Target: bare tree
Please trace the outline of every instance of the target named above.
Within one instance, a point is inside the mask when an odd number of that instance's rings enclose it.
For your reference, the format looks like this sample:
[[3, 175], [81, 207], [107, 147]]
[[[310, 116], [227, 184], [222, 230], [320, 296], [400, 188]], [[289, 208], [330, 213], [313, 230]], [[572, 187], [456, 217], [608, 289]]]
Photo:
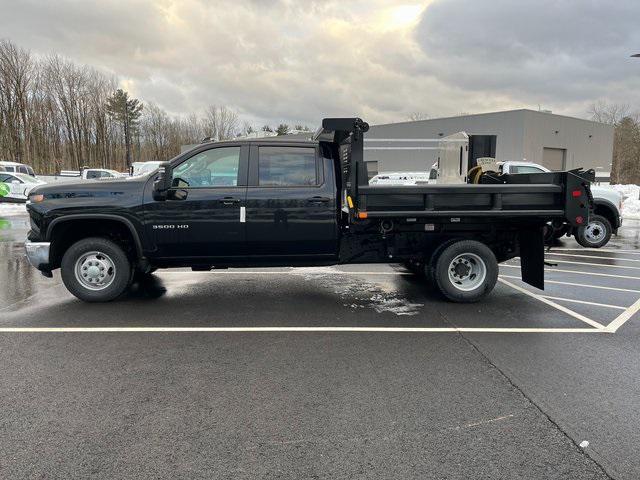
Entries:
[[224, 106], [210, 106], [203, 116], [192, 114], [186, 117], [172, 117], [158, 106], [150, 104], [143, 112], [137, 129], [135, 124], [140, 113], [140, 104], [127, 97], [129, 113], [135, 111], [126, 128], [114, 108], [114, 94], [118, 87], [118, 79], [89, 67], [75, 63], [58, 55], [38, 57], [7, 40], [0, 40], [0, 159], [21, 161], [32, 165], [39, 174], [53, 173], [65, 168], [77, 169], [83, 166], [101, 167], [125, 170], [129, 161], [167, 159], [179, 153], [181, 145], [195, 144], [207, 135], [219, 140], [232, 138], [239, 133], [252, 131], [252, 126], [246, 122], [242, 123], [236, 112]]
[[600, 100], [590, 105], [588, 112], [593, 120], [602, 123], [613, 125], [617, 125], [625, 117], [630, 116], [630, 109], [628, 105], [624, 104], [610, 104], [602, 100]]
[[147, 149], [148, 156], [153, 160], [161, 160], [169, 158], [171, 154], [171, 145], [173, 125], [167, 113], [155, 104], [149, 102], [146, 106], [140, 127], [141, 132], [141, 136]]
[[217, 141], [230, 139], [236, 136], [238, 130], [239, 120], [237, 113], [224, 106], [220, 106], [210, 105], [205, 112], [205, 124], [207, 135], [208, 136]]
[[18, 47], [6, 40], [1, 40], [0, 48], [0, 129], [3, 133], [2, 143], [8, 151], [8, 156], [16, 161], [30, 161], [30, 148], [31, 144], [30, 127], [28, 112], [29, 94], [34, 74], [34, 65], [29, 52]]

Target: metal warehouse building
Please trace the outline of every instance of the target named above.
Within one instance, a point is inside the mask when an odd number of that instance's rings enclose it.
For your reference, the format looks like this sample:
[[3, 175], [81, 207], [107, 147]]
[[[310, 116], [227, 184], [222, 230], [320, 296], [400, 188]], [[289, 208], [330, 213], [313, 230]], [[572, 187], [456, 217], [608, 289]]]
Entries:
[[365, 157], [370, 176], [380, 172], [402, 171], [427, 172], [437, 159], [440, 139], [449, 135], [463, 131], [472, 136], [481, 136], [482, 145], [476, 145], [475, 151], [482, 152], [481, 156], [493, 156], [499, 161], [526, 161], [542, 164], [553, 170], [561, 170], [582, 167], [595, 169], [598, 175], [608, 176], [611, 169], [614, 131], [612, 126], [592, 121], [554, 114], [548, 112], [523, 109], [518, 110], [379, 125], [372, 126], [365, 138]]

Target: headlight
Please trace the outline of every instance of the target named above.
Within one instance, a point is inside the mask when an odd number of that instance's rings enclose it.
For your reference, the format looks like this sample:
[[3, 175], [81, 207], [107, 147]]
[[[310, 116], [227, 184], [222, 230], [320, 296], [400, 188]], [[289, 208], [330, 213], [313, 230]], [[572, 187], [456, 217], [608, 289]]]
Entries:
[[29, 197], [29, 201], [33, 203], [38, 203], [43, 201], [44, 199], [44, 195], [42, 194], [30, 194]]

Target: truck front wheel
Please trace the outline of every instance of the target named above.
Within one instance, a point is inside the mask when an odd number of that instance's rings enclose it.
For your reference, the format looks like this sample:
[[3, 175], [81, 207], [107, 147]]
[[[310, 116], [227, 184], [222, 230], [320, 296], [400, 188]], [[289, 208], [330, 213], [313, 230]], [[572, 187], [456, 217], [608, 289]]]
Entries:
[[125, 253], [119, 245], [112, 241], [105, 238], [96, 237], [83, 239], [70, 246], [63, 256], [61, 264], [61, 274], [63, 282], [68, 290], [79, 299], [88, 302], [105, 302], [113, 300], [122, 294], [129, 287], [131, 276], [131, 264]]
[[592, 215], [589, 219], [589, 223], [578, 228], [575, 235], [577, 242], [584, 247], [591, 248], [599, 248], [607, 244], [611, 237], [613, 230], [610, 222], [605, 217], [598, 215]]
[[496, 283], [498, 275], [498, 264], [495, 256], [491, 250], [481, 242], [470, 240], [461, 240], [450, 245], [444, 249], [437, 259], [433, 273], [435, 282], [439, 290], [448, 300], [463, 303], [469, 303], [478, 301], [492, 291]]

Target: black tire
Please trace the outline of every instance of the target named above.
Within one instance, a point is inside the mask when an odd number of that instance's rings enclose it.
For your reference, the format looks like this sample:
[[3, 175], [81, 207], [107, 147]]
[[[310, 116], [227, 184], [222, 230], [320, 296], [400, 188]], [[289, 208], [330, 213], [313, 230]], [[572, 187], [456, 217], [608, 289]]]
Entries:
[[[436, 285], [441, 293], [450, 301], [461, 303], [470, 303], [479, 301], [493, 290], [497, 281], [498, 273], [498, 265], [495, 255], [487, 246], [480, 242], [471, 240], [460, 240], [446, 247], [437, 259], [433, 274]], [[454, 260], [458, 262], [454, 268], [460, 267], [461, 276], [457, 282], [451, 280], [450, 271], [454, 275], [458, 275], [458, 271], [454, 272], [452, 267]]]
[[442, 252], [448, 247], [453, 244], [462, 240], [458, 239], [449, 239], [437, 247], [432, 254], [429, 259], [428, 263], [425, 263], [424, 268], [424, 273], [426, 278], [432, 285], [436, 285], [435, 270], [437, 261]]
[[[132, 275], [131, 263], [120, 246], [114, 242], [105, 238], [91, 237], [76, 242], [65, 252], [61, 264], [61, 277], [67, 289], [75, 296], [81, 300], [88, 302], [107, 302], [115, 299], [124, 293], [130, 284]], [[91, 252], [99, 252], [98, 259], [105, 258], [113, 265], [111, 282], [100, 289], [93, 290], [81, 282], [76, 275], [76, 265], [83, 256]], [[95, 288], [100, 288], [97, 284]]]
[[605, 217], [598, 215], [591, 215], [589, 218], [589, 223], [578, 228], [575, 235], [576, 241], [582, 246], [588, 248], [599, 248], [607, 244], [609, 241], [613, 232], [611, 224]]

